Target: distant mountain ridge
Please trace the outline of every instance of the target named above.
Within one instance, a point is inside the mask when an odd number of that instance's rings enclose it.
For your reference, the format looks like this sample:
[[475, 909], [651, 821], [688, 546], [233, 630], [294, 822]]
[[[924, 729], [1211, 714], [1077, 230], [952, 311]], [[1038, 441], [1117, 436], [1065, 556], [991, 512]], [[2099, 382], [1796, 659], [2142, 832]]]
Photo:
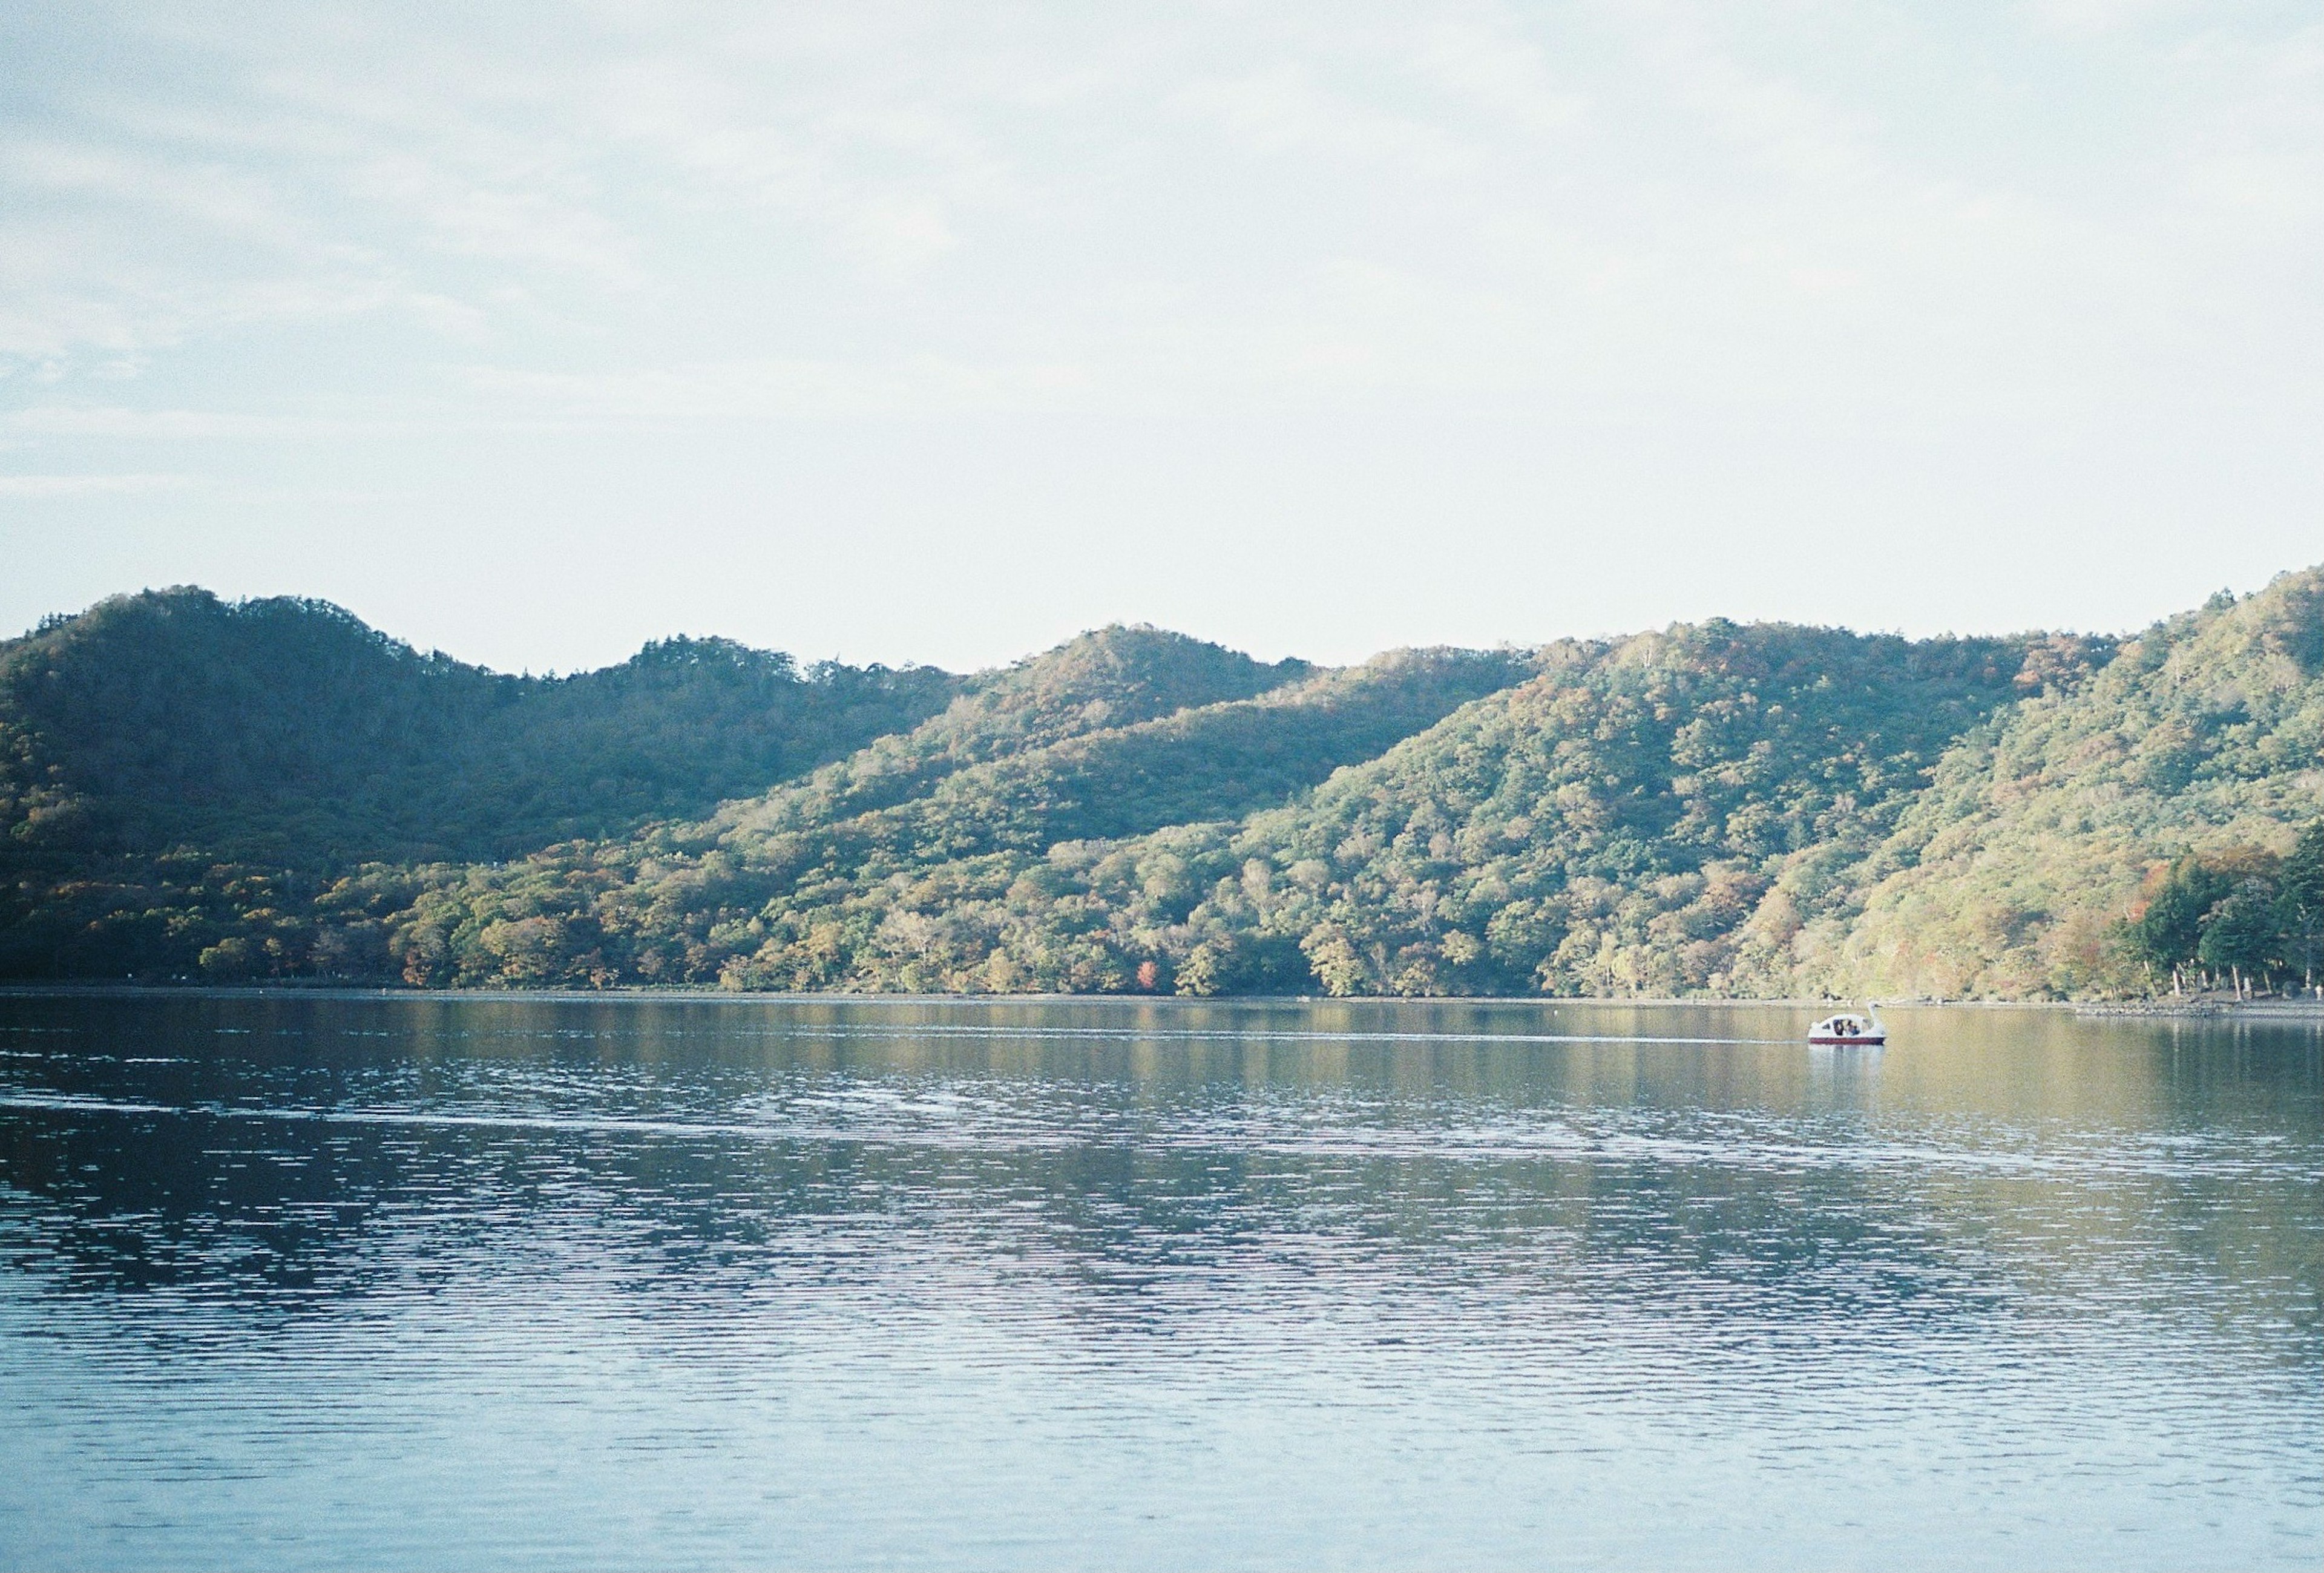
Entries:
[[2120, 640], [2071, 636], [1923, 640], [1725, 621], [1524, 651], [1405, 651], [1344, 670], [1268, 662], [1159, 629], [1111, 627], [982, 675], [818, 666], [712, 639], [658, 643], [621, 666], [564, 680], [511, 678], [413, 651], [317, 601], [226, 602], [189, 588], [115, 598], [0, 647], [0, 976], [339, 977], [418, 985], [1048, 991], [1784, 995], [1868, 990], [2031, 997], [2152, 987], [2161, 943], [2135, 925], [2170, 869], [2234, 865], [2246, 906], [2299, 881], [2269, 873], [2324, 808], [2324, 570], [2303, 571]]

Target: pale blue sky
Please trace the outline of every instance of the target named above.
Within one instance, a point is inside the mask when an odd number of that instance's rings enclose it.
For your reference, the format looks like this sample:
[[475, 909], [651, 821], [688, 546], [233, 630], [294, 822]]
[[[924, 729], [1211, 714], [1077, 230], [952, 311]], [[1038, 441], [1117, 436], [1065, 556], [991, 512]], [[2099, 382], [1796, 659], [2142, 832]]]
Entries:
[[2125, 627], [2324, 556], [2324, 16], [2314, 5], [2144, 3], [1004, 5], [14, 5], [0, 22], [0, 630], [148, 583], [327, 596], [413, 642], [511, 669], [596, 665], [669, 632], [720, 633], [812, 656], [989, 664], [1108, 620], [1150, 620], [1256, 651], [1341, 661], [1403, 643], [1531, 641], [1720, 614], [1900, 628]]

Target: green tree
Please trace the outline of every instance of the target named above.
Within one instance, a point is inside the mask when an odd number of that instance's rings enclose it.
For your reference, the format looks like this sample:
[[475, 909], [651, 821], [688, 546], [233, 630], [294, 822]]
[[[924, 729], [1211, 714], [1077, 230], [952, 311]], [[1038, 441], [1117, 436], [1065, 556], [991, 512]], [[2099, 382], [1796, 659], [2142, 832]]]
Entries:
[[2199, 960], [2207, 920], [2215, 905], [2234, 890], [2234, 880], [2190, 855], [2175, 862], [2161, 889], [2150, 898], [2145, 910], [2134, 925], [2139, 956], [2163, 971], [2194, 964]]
[[1300, 947], [1308, 958], [1315, 978], [1328, 993], [1338, 997], [1364, 992], [1368, 980], [1368, 972], [1344, 930], [1336, 925], [1323, 923], [1309, 933]]
[[2324, 817], [2310, 823], [2298, 836], [2293, 850], [2284, 862], [2278, 878], [2277, 921], [2283, 937], [2284, 960], [2301, 969], [2304, 984], [2314, 985], [2320, 950], [2324, 950]]
[[2262, 976], [2280, 962], [2282, 933], [2276, 920], [2276, 892], [2271, 881], [2253, 875], [2239, 882], [2205, 914], [2197, 958], [2218, 973], [2234, 969], [2251, 978]]

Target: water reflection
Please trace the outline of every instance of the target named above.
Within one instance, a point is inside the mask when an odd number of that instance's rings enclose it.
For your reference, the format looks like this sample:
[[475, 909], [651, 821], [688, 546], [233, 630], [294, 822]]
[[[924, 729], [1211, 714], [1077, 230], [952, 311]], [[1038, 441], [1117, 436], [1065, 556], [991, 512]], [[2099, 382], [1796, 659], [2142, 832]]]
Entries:
[[2079, 1020], [2054, 1012], [1899, 1012], [1888, 1050], [1806, 1050], [1803, 1011], [1587, 1006], [171, 998], [0, 999], [0, 1512], [60, 1528], [0, 1539], [0, 1560], [317, 1561], [1389, 1563], [1914, 1565], [2248, 1565], [2310, 1559], [2324, 1508], [2310, 1432], [2324, 1388], [2324, 1072], [2315, 1029]]

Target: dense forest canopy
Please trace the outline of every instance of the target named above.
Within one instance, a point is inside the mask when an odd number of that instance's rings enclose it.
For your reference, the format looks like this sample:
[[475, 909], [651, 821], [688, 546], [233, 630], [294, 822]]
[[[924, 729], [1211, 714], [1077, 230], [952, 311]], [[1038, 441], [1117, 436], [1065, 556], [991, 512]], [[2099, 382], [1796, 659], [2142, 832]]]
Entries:
[[1153, 628], [1105, 628], [995, 672], [811, 666], [716, 639], [659, 642], [621, 666], [564, 679], [505, 676], [410, 649], [322, 602], [227, 602], [189, 588], [115, 598], [0, 647], [0, 975], [581, 986], [646, 984], [782, 989], [1769, 995], [1867, 992], [2024, 997], [2135, 993], [2314, 976], [2324, 893], [2324, 570], [2308, 570], [2119, 639], [2056, 635], [1930, 640], [1724, 621], [1522, 651], [1406, 650], [1343, 670], [1271, 663]]
[[67, 855], [191, 847], [212, 855], [323, 869], [368, 860], [511, 856], [562, 837], [613, 834], [650, 818], [697, 812], [852, 751], [942, 709], [961, 680], [930, 669], [796, 668], [789, 657], [714, 639], [659, 641], [622, 665], [566, 679], [506, 676], [410, 648], [327, 603], [283, 597], [228, 604], [203, 590], [180, 588], [114, 598], [0, 647], [0, 809], [18, 851], [51, 847]]

